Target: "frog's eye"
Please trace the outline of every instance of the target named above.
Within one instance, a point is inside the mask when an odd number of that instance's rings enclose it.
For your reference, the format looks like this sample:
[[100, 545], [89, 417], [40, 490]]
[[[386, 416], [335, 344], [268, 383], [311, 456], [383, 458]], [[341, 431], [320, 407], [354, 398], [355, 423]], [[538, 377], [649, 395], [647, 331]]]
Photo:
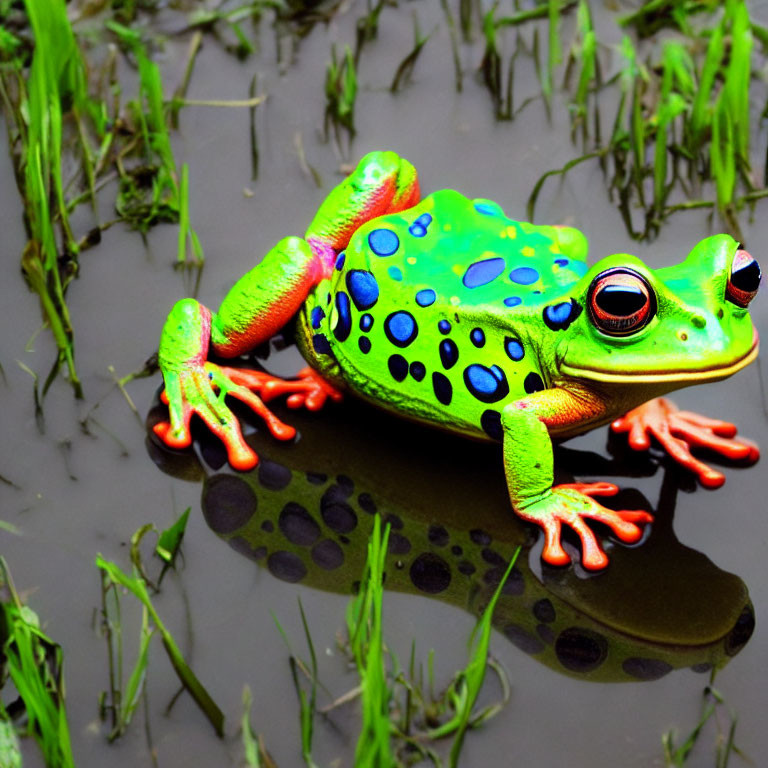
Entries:
[[589, 290], [588, 304], [591, 317], [598, 330], [613, 336], [626, 336], [636, 333], [648, 324], [656, 313], [656, 296], [647, 281], [638, 273], [628, 268], [615, 268], [602, 273], [595, 278]]
[[735, 254], [732, 262], [730, 275], [726, 287], [726, 299], [740, 307], [746, 308], [757, 293], [761, 277], [761, 271], [758, 263], [746, 250], [738, 249]]

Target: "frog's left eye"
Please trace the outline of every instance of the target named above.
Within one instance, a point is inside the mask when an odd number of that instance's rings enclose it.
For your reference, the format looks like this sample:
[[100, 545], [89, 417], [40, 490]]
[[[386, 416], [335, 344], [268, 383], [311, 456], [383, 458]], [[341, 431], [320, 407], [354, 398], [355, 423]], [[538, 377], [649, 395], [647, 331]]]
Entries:
[[592, 320], [600, 331], [613, 336], [627, 336], [637, 332], [647, 325], [656, 313], [656, 297], [648, 282], [638, 273], [628, 268], [615, 268], [602, 273], [593, 281], [588, 294], [588, 306]]
[[746, 250], [738, 249], [735, 254], [732, 262], [730, 275], [726, 287], [726, 299], [740, 307], [746, 308], [757, 293], [761, 277], [761, 271], [758, 263]]

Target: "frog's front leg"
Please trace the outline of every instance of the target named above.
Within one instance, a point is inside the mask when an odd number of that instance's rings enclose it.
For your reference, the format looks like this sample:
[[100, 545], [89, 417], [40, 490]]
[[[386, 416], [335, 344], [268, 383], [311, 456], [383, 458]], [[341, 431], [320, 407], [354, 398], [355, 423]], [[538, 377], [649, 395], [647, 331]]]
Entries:
[[541, 391], [510, 404], [502, 410], [503, 446], [505, 470], [511, 503], [517, 515], [540, 526], [545, 531], [545, 543], [541, 558], [553, 565], [564, 565], [571, 561], [560, 542], [562, 524], [572, 527], [582, 542], [582, 565], [591, 570], [603, 569], [608, 563], [607, 557], [585, 520], [592, 519], [607, 525], [619, 539], [627, 543], [637, 542], [643, 533], [637, 524], [652, 522], [652, 516], [645, 511], [627, 510], [614, 511], [601, 505], [591, 497], [616, 495], [618, 488], [610, 483], [577, 483], [554, 486], [553, 451], [550, 430], [554, 433], [566, 430], [569, 425], [599, 421], [606, 408], [606, 403], [593, 393], [555, 388]]
[[759, 459], [759, 448], [749, 441], [734, 439], [737, 431], [736, 426], [728, 422], [714, 419], [691, 412], [678, 410], [674, 403], [665, 398], [656, 398], [632, 410], [612, 423], [611, 428], [615, 433], [628, 433], [629, 446], [635, 450], [649, 450], [652, 436], [677, 463], [695, 473], [703, 486], [707, 488], [719, 488], [725, 481], [725, 476], [692, 455], [691, 448], [700, 448], [712, 450], [728, 459], [753, 463]]

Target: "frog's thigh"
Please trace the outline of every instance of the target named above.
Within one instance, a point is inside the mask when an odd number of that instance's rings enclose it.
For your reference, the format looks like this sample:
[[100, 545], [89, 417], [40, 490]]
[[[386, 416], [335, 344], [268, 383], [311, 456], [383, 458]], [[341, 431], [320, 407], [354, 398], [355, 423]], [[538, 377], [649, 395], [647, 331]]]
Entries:
[[344, 249], [355, 230], [367, 221], [379, 216], [403, 210], [416, 204], [419, 199], [419, 190], [416, 170], [411, 163], [395, 154], [394, 152], [371, 152], [363, 157], [354, 171], [331, 192], [321, 206], [307, 230], [306, 239], [323, 255]]
[[503, 435], [503, 455], [506, 478], [510, 497], [513, 507], [518, 508], [548, 493], [552, 487], [554, 478], [554, 463], [552, 442], [546, 426], [524, 400], [508, 404], [502, 411], [501, 420]]

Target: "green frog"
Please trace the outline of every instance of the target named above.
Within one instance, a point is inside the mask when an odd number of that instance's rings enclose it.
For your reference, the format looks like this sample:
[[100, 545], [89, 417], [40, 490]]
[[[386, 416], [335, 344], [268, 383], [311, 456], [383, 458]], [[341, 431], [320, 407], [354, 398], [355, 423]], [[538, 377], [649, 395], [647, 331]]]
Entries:
[[[762, 276], [757, 261], [727, 234], [703, 239], [681, 264], [653, 271], [631, 254], [611, 255], [588, 268], [586, 237], [575, 228], [537, 225], [510, 220], [496, 203], [442, 190], [421, 199], [415, 167], [391, 151], [366, 154], [355, 170], [324, 201], [303, 238], [286, 237], [231, 289], [216, 314], [190, 298], [176, 303], [163, 328], [158, 355], [171, 419], [153, 428], [169, 447], [182, 448], [191, 444], [190, 419], [196, 413], [225, 444], [231, 466], [243, 471], [258, 463], [225, 399], [229, 396], [250, 406], [277, 439], [292, 440], [296, 430], [276, 417], [265, 403], [284, 394], [290, 407], [317, 410], [348, 391], [401, 416], [478, 439], [501, 441], [509, 496], [516, 515], [544, 529], [543, 560], [555, 566], [571, 562], [560, 540], [564, 523], [580, 536], [583, 567], [599, 571], [609, 562], [587, 520], [602, 522], [623, 542], [636, 543], [653, 516], [643, 510], [612, 510], [594, 498], [618, 493], [617, 485], [605, 482], [553, 484], [553, 440], [563, 440], [609, 422], [616, 432], [626, 432], [632, 449], [647, 450], [653, 437], [678, 463], [694, 472], [706, 488], [722, 486], [725, 477], [693, 455], [690, 448], [708, 448], [732, 460], [757, 461], [757, 446], [736, 438], [734, 425], [678, 409], [660, 395], [689, 384], [724, 379], [756, 359], [759, 339], [747, 311]], [[309, 364], [294, 380], [282, 380], [264, 372], [224, 366], [208, 360], [209, 351], [219, 358], [236, 358], [268, 340], [296, 317], [298, 347]]]

